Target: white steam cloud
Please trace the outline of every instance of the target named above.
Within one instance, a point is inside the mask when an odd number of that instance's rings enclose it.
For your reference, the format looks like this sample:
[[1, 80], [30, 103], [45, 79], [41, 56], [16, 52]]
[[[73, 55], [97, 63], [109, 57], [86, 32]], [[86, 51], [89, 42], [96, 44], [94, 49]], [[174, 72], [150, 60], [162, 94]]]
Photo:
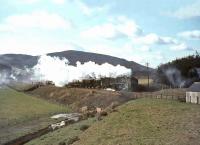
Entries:
[[6, 84], [10, 81], [6, 78], [8, 78], [8, 74], [5, 72], [1, 72], [0, 75], [0, 85], [5, 84]]
[[39, 63], [32, 68], [33, 74], [32, 81], [50, 81], [54, 82], [56, 86], [63, 86], [68, 83], [77, 80], [81, 80], [90, 77], [97, 79], [101, 77], [114, 77], [114, 78], [121, 75], [129, 75], [131, 74], [131, 70], [119, 65], [115, 66], [111, 65], [112, 64], [105, 63], [101, 65], [95, 64], [96, 63], [90, 61], [83, 64], [79, 62], [75, 63], [78, 65], [74, 66], [70, 65], [68, 60], [64, 58], [60, 59], [59, 57], [52, 57], [44, 55], [39, 58], [38, 62]]
[[176, 68], [168, 68], [168, 69], [164, 71], [166, 76], [167, 76], [167, 78], [171, 84], [175, 87], [184, 87], [185, 83], [185, 81], [181, 74], [181, 72]]

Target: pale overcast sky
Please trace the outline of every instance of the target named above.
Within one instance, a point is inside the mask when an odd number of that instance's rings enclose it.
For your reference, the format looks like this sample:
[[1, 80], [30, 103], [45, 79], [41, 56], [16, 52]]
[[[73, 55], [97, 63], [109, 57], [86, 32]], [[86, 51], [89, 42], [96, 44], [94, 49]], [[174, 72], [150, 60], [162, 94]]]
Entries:
[[200, 51], [200, 0], [115, 0], [0, 0], [0, 54], [13, 53], [18, 53], [36, 55], [67, 50], [78, 50], [106, 54], [123, 58], [137, 62], [141, 64], [150, 63], [151, 67], [155, 67], [160, 64], [176, 58], [192, 54], [196, 51]]

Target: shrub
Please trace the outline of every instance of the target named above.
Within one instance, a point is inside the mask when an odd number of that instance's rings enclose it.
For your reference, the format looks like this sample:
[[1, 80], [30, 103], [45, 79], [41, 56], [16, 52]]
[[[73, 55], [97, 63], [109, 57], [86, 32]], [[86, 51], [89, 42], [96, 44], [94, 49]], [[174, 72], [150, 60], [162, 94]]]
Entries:
[[81, 127], [80, 125], [80, 130], [83, 131], [87, 130], [90, 126], [88, 125], [82, 125]]

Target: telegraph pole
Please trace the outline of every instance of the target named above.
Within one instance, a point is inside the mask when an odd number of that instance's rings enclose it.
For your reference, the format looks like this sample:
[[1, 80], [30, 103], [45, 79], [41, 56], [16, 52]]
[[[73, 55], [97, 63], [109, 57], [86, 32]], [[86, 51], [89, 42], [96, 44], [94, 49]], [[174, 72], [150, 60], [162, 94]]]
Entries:
[[147, 70], [148, 82], [148, 89], [149, 87], [149, 63], [147, 62], [146, 64]]

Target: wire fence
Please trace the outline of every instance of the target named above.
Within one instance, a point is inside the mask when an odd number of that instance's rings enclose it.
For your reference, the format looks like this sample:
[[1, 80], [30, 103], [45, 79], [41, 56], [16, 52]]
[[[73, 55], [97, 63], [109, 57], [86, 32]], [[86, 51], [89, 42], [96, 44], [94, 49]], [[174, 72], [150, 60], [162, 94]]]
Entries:
[[171, 100], [175, 100], [183, 102], [186, 102], [186, 94], [182, 92], [183, 93], [169, 92], [171, 93], [159, 92], [143, 92], [141, 93], [137, 92], [133, 94], [133, 98], [137, 99], [138, 98], [147, 98], [162, 99]]

